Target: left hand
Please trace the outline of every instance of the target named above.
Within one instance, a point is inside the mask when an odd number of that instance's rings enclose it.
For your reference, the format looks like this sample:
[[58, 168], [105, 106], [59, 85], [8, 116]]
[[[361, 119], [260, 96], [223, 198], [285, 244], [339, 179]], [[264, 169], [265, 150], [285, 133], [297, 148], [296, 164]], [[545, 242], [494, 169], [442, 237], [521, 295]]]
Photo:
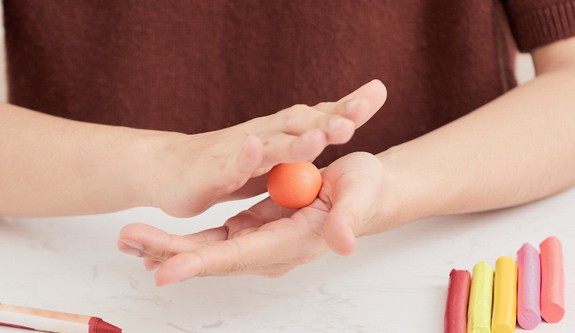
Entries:
[[154, 227], [143, 224], [128, 225], [122, 230], [118, 244], [121, 251], [142, 257], [147, 270], [157, 269], [156, 284], [163, 285], [184, 280], [197, 276], [251, 274], [273, 277], [281, 276], [297, 266], [318, 258], [330, 249], [339, 254], [346, 255], [354, 250], [356, 236], [392, 227], [384, 219], [381, 209], [383, 170], [381, 163], [375, 156], [367, 153], [354, 153], [339, 159], [322, 171], [323, 184], [318, 198], [309, 206], [296, 210], [281, 208], [268, 198], [228, 220], [223, 226], [184, 236], [168, 234]]

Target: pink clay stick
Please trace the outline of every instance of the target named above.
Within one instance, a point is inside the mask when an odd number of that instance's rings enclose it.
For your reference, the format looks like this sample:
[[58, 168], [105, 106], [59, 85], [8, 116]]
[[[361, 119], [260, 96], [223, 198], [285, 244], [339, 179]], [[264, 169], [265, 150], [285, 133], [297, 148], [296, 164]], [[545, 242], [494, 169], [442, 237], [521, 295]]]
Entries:
[[549, 237], [540, 244], [541, 272], [541, 315], [546, 322], [553, 323], [559, 322], [564, 317], [564, 286], [565, 284], [564, 277], [563, 254], [561, 242], [555, 237]]
[[518, 281], [517, 288], [517, 319], [519, 326], [527, 330], [531, 330], [538, 326], [541, 321], [540, 310], [540, 296], [541, 280], [540, 257], [538, 251], [532, 245], [525, 243], [517, 252]]

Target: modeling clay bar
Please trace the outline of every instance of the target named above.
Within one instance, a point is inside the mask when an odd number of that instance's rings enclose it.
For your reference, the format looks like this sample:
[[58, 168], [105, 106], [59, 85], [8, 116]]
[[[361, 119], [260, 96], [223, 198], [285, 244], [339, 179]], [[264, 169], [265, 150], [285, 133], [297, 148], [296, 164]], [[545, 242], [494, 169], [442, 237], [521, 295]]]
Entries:
[[540, 309], [540, 297], [541, 275], [539, 252], [532, 245], [525, 243], [517, 252], [518, 279], [517, 294], [517, 321], [519, 326], [527, 330], [531, 330], [538, 326], [541, 322]]
[[564, 278], [563, 255], [562, 246], [559, 240], [554, 237], [549, 237], [540, 244], [541, 272], [541, 315], [544, 320], [550, 323], [554, 323], [560, 321], [564, 315]]
[[565, 277], [562, 245], [556, 237], [549, 237], [540, 243], [540, 253], [532, 245], [525, 243], [517, 252], [517, 260], [506, 256], [496, 259], [495, 273], [486, 262], [480, 262], [473, 267], [467, 303], [467, 318], [463, 314], [465, 307], [465, 291], [469, 282], [469, 271], [453, 269], [450, 274], [448, 294], [444, 318], [444, 333], [456, 333], [465, 332], [464, 326], [467, 333], [513, 333], [517, 325], [526, 330], [534, 330], [544, 320], [549, 323], [559, 322], [565, 314], [564, 299]]
[[480, 262], [474, 266], [471, 283], [468, 308], [467, 329], [467, 333], [489, 333], [491, 326], [492, 303], [493, 287], [493, 271], [486, 262]]
[[470, 287], [471, 279], [470, 273], [466, 270], [457, 270], [453, 269], [450, 274], [448, 292], [444, 322], [444, 333], [466, 333], [467, 317], [467, 311]]
[[516, 325], [516, 308], [517, 286], [517, 267], [514, 259], [509, 257], [499, 257], [496, 263], [494, 282], [493, 310], [492, 323], [492, 333], [510, 333], [514, 332]]

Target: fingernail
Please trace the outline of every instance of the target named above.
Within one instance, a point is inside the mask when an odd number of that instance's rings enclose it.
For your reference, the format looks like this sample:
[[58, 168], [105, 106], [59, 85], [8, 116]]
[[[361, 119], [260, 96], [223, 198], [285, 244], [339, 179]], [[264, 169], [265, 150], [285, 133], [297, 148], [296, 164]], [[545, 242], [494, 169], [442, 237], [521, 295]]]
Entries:
[[[301, 136], [301, 140], [304, 142], [307, 142], [311, 140], [311, 138], [312, 138], [317, 135], [318, 132], [320, 132], [320, 130], [314, 129], [306, 132]], [[329, 127], [329, 122], [328, 125]]]
[[357, 99], [352, 99], [347, 101], [346, 104], [346, 112], [348, 113], [353, 111], [355, 107], [359, 104], [359, 99], [355, 98]]
[[145, 267], [147, 271], [153, 271], [157, 269], [161, 264], [161, 262], [157, 261], [149, 263], [148, 262]]
[[353, 99], [346, 102], [346, 111], [347, 113], [351, 113], [354, 112], [361, 104], [361, 107], [365, 107], [366, 104], [367, 106], [367, 100], [366, 100], [362, 98], [355, 98], [357, 99]]
[[344, 126], [344, 125], [347, 121], [343, 118], [339, 117], [331, 117], [328, 121], [328, 129], [331, 131], [337, 130], [338, 129]]
[[120, 251], [124, 252], [124, 253], [140, 257], [142, 256], [144, 247], [143, 246], [143, 245], [133, 240], [129, 239], [123, 239], [119, 241], [123, 244], [120, 247]]

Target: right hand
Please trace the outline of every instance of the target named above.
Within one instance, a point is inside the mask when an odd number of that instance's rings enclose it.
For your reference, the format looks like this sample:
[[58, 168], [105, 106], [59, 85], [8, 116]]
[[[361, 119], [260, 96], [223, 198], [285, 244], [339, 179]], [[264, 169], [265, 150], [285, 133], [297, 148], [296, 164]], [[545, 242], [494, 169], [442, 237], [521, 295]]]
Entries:
[[166, 137], [156, 148], [149, 174], [146, 191], [150, 205], [160, 208], [170, 215], [181, 217], [190, 217], [203, 212], [216, 202], [248, 197], [265, 192], [265, 185], [263, 177], [257, 177], [266, 173], [276, 164], [301, 160], [314, 160], [328, 144], [343, 144], [351, 138], [356, 128], [362, 125], [378, 111], [385, 101], [387, 94], [385, 87], [379, 80], [373, 80], [336, 102], [325, 102], [314, 106], [296, 105], [268, 116], [253, 119], [244, 123], [221, 130], [193, 135], [174, 134]]

